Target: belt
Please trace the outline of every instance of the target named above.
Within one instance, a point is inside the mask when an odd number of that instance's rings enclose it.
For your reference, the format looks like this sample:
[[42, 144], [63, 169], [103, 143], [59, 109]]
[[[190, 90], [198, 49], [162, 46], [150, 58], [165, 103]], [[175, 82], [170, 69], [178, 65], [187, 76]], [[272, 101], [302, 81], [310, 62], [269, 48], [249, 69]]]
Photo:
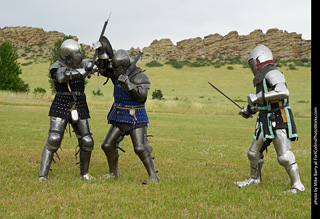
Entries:
[[284, 108], [289, 106], [289, 104], [284, 104], [286, 105], [283, 105], [280, 107], [268, 109], [264, 109], [264, 106], [263, 108], [262, 106], [263, 109], [259, 109], [259, 112], [262, 113], [272, 113], [279, 110], [284, 109]]
[[141, 109], [145, 108], [145, 105], [144, 104], [140, 105], [129, 105], [119, 104], [115, 104], [115, 108], [120, 109]]
[[61, 95], [65, 95], [74, 96], [72, 95], [79, 96], [84, 96], [84, 92], [77, 91], [69, 92], [63, 92], [57, 91], [56, 94]]

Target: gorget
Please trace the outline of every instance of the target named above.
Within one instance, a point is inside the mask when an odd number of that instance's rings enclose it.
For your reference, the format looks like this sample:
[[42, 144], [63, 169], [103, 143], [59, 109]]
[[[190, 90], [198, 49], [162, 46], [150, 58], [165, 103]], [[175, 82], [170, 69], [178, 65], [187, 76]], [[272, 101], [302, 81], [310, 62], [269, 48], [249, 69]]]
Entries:
[[276, 65], [274, 63], [270, 63], [266, 65], [265, 65], [258, 70], [256, 75], [255, 76], [253, 80], [253, 84], [255, 88], [256, 86], [256, 85], [262, 82], [265, 76], [268, 72], [272, 70], [277, 69]]

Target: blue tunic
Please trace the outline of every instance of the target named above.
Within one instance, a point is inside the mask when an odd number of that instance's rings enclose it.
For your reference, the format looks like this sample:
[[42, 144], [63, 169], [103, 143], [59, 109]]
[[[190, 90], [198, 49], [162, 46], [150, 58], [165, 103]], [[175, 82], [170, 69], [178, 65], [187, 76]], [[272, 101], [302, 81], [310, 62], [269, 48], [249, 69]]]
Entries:
[[120, 123], [125, 123], [134, 125], [142, 123], [149, 123], [148, 117], [145, 109], [144, 104], [139, 103], [123, 86], [119, 86], [116, 79], [112, 77], [112, 81], [114, 85], [114, 103], [110, 111], [109, 110], [108, 119], [109, 123], [115, 122]]

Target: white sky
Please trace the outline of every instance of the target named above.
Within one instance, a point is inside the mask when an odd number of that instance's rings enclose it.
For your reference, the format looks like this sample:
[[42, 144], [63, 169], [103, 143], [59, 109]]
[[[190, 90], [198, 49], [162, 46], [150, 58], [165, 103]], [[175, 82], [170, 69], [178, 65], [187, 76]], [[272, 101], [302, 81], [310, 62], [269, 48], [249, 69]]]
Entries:
[[302, 34], [302, 39], [311, 39], [311, 0], [184, 0], [88, 0], [13, 0], [7, 1], [1, 0], [0, 9], [0, 28], [7, 26], [22, 26], [39, 27], [47, 31], [57, 30], [68, 35], [76, 35], [81, 43], [91, 45], [98, 40], [102, 27], [110, 12], [113, 12], [105, 34], [109, 39], [114, 49], [130, 49], [130, 47], [138, 47], [142, 48], [149, 45], [155, 39], [169, 38], [175, 43], [182, 40], [217, 33], [224, 35], [236, 29], [240, 35], [246, 35], [256, 29], [261, 29], [264, 33], [271, 28], [276, 28]]

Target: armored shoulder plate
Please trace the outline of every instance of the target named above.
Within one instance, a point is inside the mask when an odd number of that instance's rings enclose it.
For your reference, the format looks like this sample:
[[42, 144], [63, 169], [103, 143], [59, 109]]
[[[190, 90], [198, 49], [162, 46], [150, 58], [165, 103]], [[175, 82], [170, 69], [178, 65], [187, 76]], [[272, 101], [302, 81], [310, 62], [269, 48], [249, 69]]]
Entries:
[[56, 62], [51, 65], [49, 70], [50, 72], [54, 69], [58, 69], [63, 66], [58, 62]]
[[275, 86], [276, 84], [281, 83], [285, 84], [286, 83], [285, 78], [282, 72], [277, 69], [274, 70], [270, 71], [266, 74], [266, 76], [265, 77], [271, 86]]
[[143, 87], [144, 88], [150, 89], [150, 81], [149, 77], [143, 72], [141, 71], [138, 73], [133, 75], [130, 80], [132, 83]]

